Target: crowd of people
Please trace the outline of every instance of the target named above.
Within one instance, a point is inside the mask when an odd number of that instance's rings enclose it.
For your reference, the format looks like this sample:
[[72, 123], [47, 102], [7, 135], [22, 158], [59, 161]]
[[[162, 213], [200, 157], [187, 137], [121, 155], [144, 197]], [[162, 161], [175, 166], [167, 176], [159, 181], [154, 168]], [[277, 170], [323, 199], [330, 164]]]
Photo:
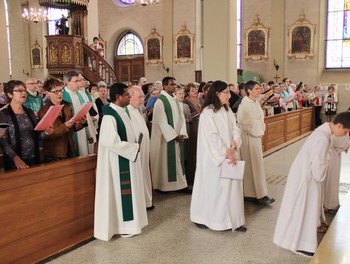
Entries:
[[[50, 162], [97, 153], [94, 237], [108, 242], [115, 233], [127, 238], [141, 233], [143, 227], [148, 224], [147, 211], [155, 208], [152, 197], [153, 189], [163, 192], [176, 191], [192, 195], [190, 210], [190, 220], [200, 228], [245, 232], [244, 201], [261, 206], [269, 206], [276, 200], [269, 196], [264, 166], [261, 140], [265, 132], [264, 117], [314, 105], [316, 126], [319, 126], [308, 139], [291, 167], [276, 227], [274, 242], [278, 245], [294, 252], [309, 256], [315, 252], [317, 245], [317, 231], [326, 225], [321, 218], [323, 207], [330, 212], [335, 212], [339, 207], [338, 193], [340, 169], [340, 153], [349, 148], [350, 112], [336, 113], [338, 99], [334, 86], [330, 85], [326, 94], [322, 94], [321, 87], [317, 85], [312, 92], [303, 82], [294, 86], [287, 77], [279, 85], [272, 82], [260, 84], [254, 81], [235, 85], [220, 81], [198, 83], [178, 84], [174, 77], [166, 77], [161, 81], [151, 83], [144, 77], [130, 84], [116, 83], [109, 87], [102, 81], [90, 85], [79, 72], [70, 71], [64, 74], [63, 80], [51, 77], [43, 83], [31, 77], [24, 82], [10, 81], [4, 85], [3, 107], [0, 112], [0, 123], [8, 124], [7, 128], [0, 130], [0, 141], [3, 152], [5, 170], [24, 169], [42, 162]], [[243, 178], [222, 178], [223, 165], [227, 162], [234, 167], [239, 159], [245, 162]], [[61, 105], [62, 109], [52, 125], [43, 130], [38, 131], [34, 128], [52, 107]], [[78, 120], [73, 118], [88, 103], [92, 103], [90, 110]], [[323, 125], [319, 115], [324, 104], [327, 120]], [[45, 159], [40, 161], [39, 147]]]

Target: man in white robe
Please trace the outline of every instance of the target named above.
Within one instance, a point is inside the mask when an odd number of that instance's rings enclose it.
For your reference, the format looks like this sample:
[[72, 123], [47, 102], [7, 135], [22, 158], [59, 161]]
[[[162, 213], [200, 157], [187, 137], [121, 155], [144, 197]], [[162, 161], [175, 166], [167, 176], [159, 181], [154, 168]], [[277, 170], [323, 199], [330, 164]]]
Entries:
[[112, 85], [110, 92], [112, 103], [108, 106], [103, 107], [104, 116], [101, 124], [97, 163], [96, 180], [95, 209], [94, 236], [99, 239], [107, 241], [111, 239], [113, 235], [119, 234], [123, 237], [129, 237], [141, 233], [142, 228], [148, 224], [144, 194], [143, 180], [141, 166], [140, 157], [138, 154], [140, 148], [130, 120], [125, 109], [130, 99], [126, 84], [121, 83], [117, 83]]
[[260, 85], [254, 81], [248, 81], [245, 85], [245, 91], [247, 95], [242, 99], [237, 112], [237, 117], [239, 128], [240, 126], [242, 140], [241, 153], [241, 157], [245, 162], [244, 183], [243, 181], [244, 189], [244, 196], [246, 200], [258, 204], [267, 205], [272, 203], [276, 200], [268, 197], [268, 192], [265, 172], [263, 160], [262, 145], [261, 139], [263, 136], [265, 131], [264, 114], [262, 109], [257, 99], [262, 91]]
[[164, 192], [185, 189], [187, 185], [180, 144], [183, 144], [183, 140], [188, 138], [184, 114], [178, 102], [173, 96], [176, 86], [176, 80], [172, 77], [165, 77], [162, 82], [164, 89], [155, 104], [153, 112], [150, 152], [151, 162], [151, 171], [154, 189], [157, 189]]
[[144, 190], [146, 206], [149, 210], [154, 208], [152, 201], [152, 185], [150, 173], [149, 160], [149, 150], [150, 152], [149, 144], [150, 140], [149, 136], [149, 132], [146, 124], [144, 115], [142, 113], [140, 108], [144, 102], [144, 95], [142, 91], [138, 86], [134, 86], [129, 89], [130, 99], [130, 103], [127, 107], [128, 112], [136, 135], [143, 134], [143, 139], [141, 143], [140, 156], [141, 161], [143, 178], [144, 186]]
[[331, 157], [329, 166], [324, 184], [324, 201], [323, 205], [326, 211], [327, 212], [336, 213], [339, 207], [339, 186], [340, 180], [341, 158], [341, 153], [349, 149], [350, 145], [349, 134], [342, 137], [337, 137], [332, 134], [331, 141]]
[[320, 223], [322, 196], [322, 183], [325, 179], [329, 163], [331, 152], [331, 135], [342, 136], [350, 132], [350, 113], [340, 113], [332, 123], [325, 123], [317, 128], [309, 137], [302, 147], [295, 159], [290, 169], [276, 225], [273, 242], [279, 246], [289, 250], [295, 253], [302, 254], [307, 257], [311, 257], [316, 250], [317, 246], [317, 228]]
[[[91, 116], [90, 114], [90, 110], [86, 115], [88, 125], [85, 129], [87, 140], [88, 138], [88, 154], [94, 154], [95, 152], [95, 145], [97, 141], [97, 131], [96, 126], [98, 122], [99, 115], [98, 114], [98, 110], [96, 104], [94, 103], [92, 107], [92, 108], [96, 114], [97, 115]], [[79, 75], [79, 89], [78, 93], [80, 94], [83, 99], [85, 104], [86, 103], [93, 102], [93, 100], [91, 96], [87, 90], [86, 90], [84, 77], [80, 74]]]
[[230, 229], [243, 232], [247, 229], [243, 226], [245, 223], [243, 193], [243, 180], [221, 178], [221, 173], [222, 165], [226, 158], [230, 158], [227, 151], [232, 151], [233, 159], [239, 159], [239, 155], [236, 150], [241, 144], [240, 132], [236, 124], [236, 120], [233, 113], [229, 107], [228, 99], [230, 95], [226, 82], [216, 81], [212, 85], [207, 96], [208, 101], [215, 97], [221, 97], [223, 101], [221, 105], [210, 104], [202, 111], [199, 122], [197, 152], [197, 163], [191, 203], [190, 215], [191, 221], [195, 223], [200, 227], [203, 225], [213, 230], [220, 231]]
[[[63, 100], [72, 103], [73, 114], [75, 115], [81, 108], [84, 103], [84, 101], [81, 95], [78, 91], [80, 86], [80, 74], [75, 71], [69, 71], [64, 75], [64, 79], [65, 87], [63, 93]], [[76, 156], [84, 156], [88, 155], [88, 141], [85, 129], [74, 132], [74, 137], [76, 145]], [[86, 124], [88, 125], [88, 121]]]

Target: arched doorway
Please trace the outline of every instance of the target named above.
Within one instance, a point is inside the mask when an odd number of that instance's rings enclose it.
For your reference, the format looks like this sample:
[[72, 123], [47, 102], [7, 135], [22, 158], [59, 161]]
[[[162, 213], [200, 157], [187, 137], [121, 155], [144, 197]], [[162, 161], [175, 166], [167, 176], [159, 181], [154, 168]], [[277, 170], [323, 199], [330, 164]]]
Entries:
[[140, 77], [144, 76], [144, 52], [143, 45], [139, 36], [135, 33], [131, 31], [125, 31], [121, 36], [116, 46], [115, 65], [115, 70], [119, 82], [131, 82], [134, 80], [139, 80]]

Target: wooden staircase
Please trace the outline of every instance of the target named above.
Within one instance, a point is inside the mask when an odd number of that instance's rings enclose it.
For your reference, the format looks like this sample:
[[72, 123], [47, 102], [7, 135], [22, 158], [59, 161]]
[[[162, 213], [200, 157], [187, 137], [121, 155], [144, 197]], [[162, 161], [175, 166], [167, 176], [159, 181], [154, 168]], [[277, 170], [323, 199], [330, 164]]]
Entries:
[[116, 82], [117, 78], [115, 73], [113, 69], [103, 57], [94, 50], [87, 45], [88, 44], [83, 43], [83, 55], [84, 59], [83, 70], [83, 76], [90, 81], [96, 83], [100, 81], [103, 81], [110, 85]]

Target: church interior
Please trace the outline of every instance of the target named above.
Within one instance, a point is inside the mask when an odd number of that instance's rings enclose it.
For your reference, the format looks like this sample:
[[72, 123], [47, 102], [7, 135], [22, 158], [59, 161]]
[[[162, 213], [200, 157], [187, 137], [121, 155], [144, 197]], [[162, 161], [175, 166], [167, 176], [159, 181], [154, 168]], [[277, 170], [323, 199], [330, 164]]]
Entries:
[[[329, 56], [326, 51], [328, 26], [327, 13], [330, 1], [324, 0], [243, 0], [153, 0], [157, 5], [131, 5], [125, 0], [1, 0], [0, 5], [0, 82], [5, 83], [11, 80], [25, 81], [29, 76], [42, 81], [51, 76], [60, 78], [69, 70], [79, 71], [90, 83], [106, 82], [109, 86], [116, 82], [132, 82], [143, 77], [153, 83], [167, 76], [174, 76], [179, 84], [196, 83], [220, 80], [235, 84], [253, 79], [261, 83], [272, 81], [279, 83], [286, 77], [296, 84], [302, 82], [312, 89], [318, 84], [325, 93], [329, 84], [334, 84], [339, 100], [337, 107], [339, 112], [348, 111], [350, 99], [349, 67], [326, 67]], [[350, 154], [342, 153], [340, 201], [342, 206], [336, 216], [328, 214], [327, 218], [332, 225], [326, 234], [319, 234], [320, 249], [311, 260], [284, 250], [273, 244], [272, 237], [289, 169], [298, 151], [314, 128], [313, 110], [308, 108], [285, 114], [283, 120], [277, 116], [265, 120], [268, 130], [263, 139], [264, 162], [269, 190], [277, 200], [272, 206], [263, 207], [245, 203], [245, 212], [248, 231], [243, 234], [198, 229], [189, 219], [189, 206], [192, 196], [179, 193], [164, 193], [154, 192], [155, 209], [148, 212], [149, 224], [140, 235], [127, 239], [116, 236], [109, 243], [93, 239], [94, 203], [96, 155], [65, 160], [58, 163], [0, 174], [0, 220], [2, 235], [0, 239], [0, 263], [266, 263], [345, 263], [349, 256], [349, 225], [348, 221], [350, 201], [347, 193], [350, 188]], [[24, 17], [24, 8], [61, 10], [49, 14], [49, 21]], [[299, 28], [306, 28], [309, 32], [306, 48], [300, 46], [292, 33]], [[98, 37], [102, 52], [95, 52], [92, 47], [94, 37]], [[251, 36], [256, 31], [264, 36], [260, 39]], [[277, 128], [282, 125], [291, 129], [282, 132]], [[320, 117], [325, 121], [325, 115], [323, 110]]]

